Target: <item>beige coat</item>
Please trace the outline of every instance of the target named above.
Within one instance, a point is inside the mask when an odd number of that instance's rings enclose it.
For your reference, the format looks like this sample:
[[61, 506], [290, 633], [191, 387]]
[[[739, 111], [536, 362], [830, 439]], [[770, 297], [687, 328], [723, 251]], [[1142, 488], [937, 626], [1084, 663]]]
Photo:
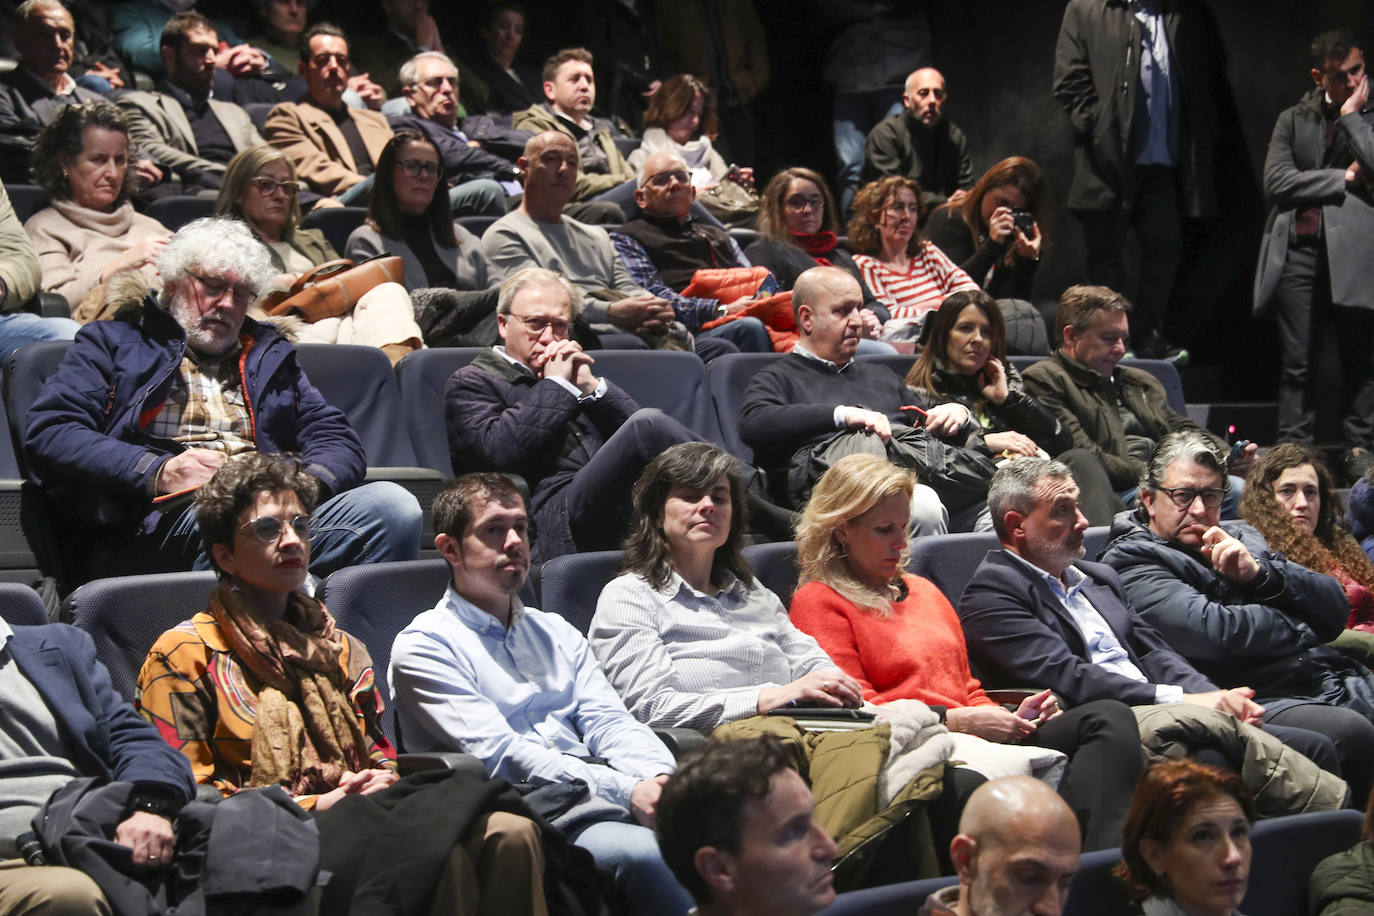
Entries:
[[[130, 116], [130, 134], [135, 146], [159, 166], [177, 172], [184, 180], [188, 171], [222, 175], [226, 165], [201, 158], [191, 126], [181, 105], [176, 99], [163, 93], [135, 91], [123, 94], [116, 104]], [[248, 114], [237, 105], [212, 99], [208, 104], [238, 152], [264, 143]]]
[[[126, 202], [110, 213], [84, 208], [70, 200], [55, 200], [50, 206], [33, 215], [24, 226], [39, 260], [42, 272], [42, 290], [63, 295], [73, 310], [93, 288], [101, 283], [100, 275], [110, 261], [151, 238], [169, 235], [168, 230], [155, 219], [135, 212], [131, 204]], [[157, 279], [156, 269], [150, 265], [142, 269], [151, 283]]]
[[[298, 103], [282, 103], [271, 110], [264, 128], [267, 142], [285, 152], [295, 163], [299, 177], [318, 193], [328, 196], [335, 196], [363, 180], [345, 137], [328, 113], [312, 104]], [[374, 165], [393, 133], [385, 117], [377, 112], [349, 107], [348, 114], [355, 124]]]

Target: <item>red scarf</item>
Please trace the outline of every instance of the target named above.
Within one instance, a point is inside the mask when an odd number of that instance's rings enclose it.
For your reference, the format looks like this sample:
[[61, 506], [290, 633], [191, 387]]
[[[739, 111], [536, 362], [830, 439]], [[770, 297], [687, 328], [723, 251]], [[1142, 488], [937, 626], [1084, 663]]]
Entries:
[[809, 235], [794, 233], [794, 239], [817, 263], [823, 266], [832, 266], [832, 262], [824, 257], [836, 248], [838, 243], [838, 235], [832, 231], [823, 231], [815, 234]]

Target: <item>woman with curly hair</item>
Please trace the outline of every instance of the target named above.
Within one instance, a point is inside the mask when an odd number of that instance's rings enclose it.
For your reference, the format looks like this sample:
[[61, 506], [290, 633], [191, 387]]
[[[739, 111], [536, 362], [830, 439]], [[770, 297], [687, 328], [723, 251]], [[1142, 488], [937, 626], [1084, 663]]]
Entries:
[[1256, 462], [1249, 473], [1240, 506], [1240, 517], [1260, 531], [1267, 542], [1290, 560], [1337, 578], [1345, 589], [1351, 610], [1347, 628], [1374, 635], [1374, 566], [1342, 522], [1342, 509], [1329, 471], [1319, 453], [1307, 445], [1289, 442], [1277, 445]]
[[918, 227], [923, 216], [920, 185], [911, 178], [890, 176], [866, 185], [856, 195], [848, 230], [850, 243], [857, 253], [854, 258], [866, 284], [891, 313], [891, 319], [884, 328], [884, 337], [913, 337], [922, 319], [953, 292], [978, 290], [978, 285], [933, 244], [922, 238]]

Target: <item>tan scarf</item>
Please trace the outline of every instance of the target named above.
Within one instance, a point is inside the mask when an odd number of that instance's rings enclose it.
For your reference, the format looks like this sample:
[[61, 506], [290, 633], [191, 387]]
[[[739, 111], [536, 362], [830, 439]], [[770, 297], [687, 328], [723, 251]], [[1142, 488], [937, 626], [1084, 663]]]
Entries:
[[[345, 771], [359, 771], [368, 768], [368, 742], [347, 693], [339, 663], [342, 641], [324, 604], [299, 592], [291, 592], [285, 614], [278, 620], [262, 620], [234, 586], [224, 582], [211, 594], [209, 609], [236, 659], [263, 683], [258, 692], [259, 709], [251, 746], [252, 770], [249, 787], [280, 784], [294, 795], [321, 793], [337, 788]], [[353, 642], [351, 652], [366, 652], [360, 644]], [[353, 659], [366, 665], [370, 659]]]

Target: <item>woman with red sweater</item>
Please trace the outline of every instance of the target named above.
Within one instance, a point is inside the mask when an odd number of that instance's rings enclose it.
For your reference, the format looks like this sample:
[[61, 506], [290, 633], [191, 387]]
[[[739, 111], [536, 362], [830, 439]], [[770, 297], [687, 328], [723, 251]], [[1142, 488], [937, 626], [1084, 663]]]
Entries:
[[1064, 712], [1047, 689], [1024, 699], [1014, 713], [991, 700], [971, 671], [960, 622], [948, 599], [930, 581], [903, 572], [908, 550], [906, 522], [914, 481], [912, 474], [874, 455], [853, 455], [840, 460], [819, 480], [798, 524], [798, 559], [802, 584], [791, 601], [791, 621], [814, 638], [837, 665], [858, 682], [870, 703], [913, 698], [944, 712], [947, 728], [998, 743], [1034, 745], [1064, 752], [1070, 765], [1058, 789], [1080, 819], [1086, 850], [1118, 846], [1124, 817], [1144, 763], [1134, 714], [1118, 700], [1093, 701]]

